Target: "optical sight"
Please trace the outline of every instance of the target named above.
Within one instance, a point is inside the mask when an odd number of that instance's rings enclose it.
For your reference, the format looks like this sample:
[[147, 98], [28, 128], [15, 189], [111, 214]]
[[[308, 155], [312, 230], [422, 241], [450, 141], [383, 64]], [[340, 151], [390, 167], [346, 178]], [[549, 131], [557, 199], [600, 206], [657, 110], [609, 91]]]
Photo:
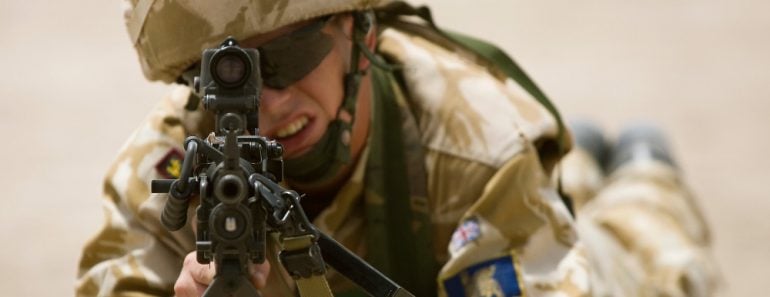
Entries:
[[212, 65], [210, 66], [212, 78], [221, 86], [227, 88], [237, 88], [244, 84], [250, 75], [252, 70], [252, 63], [247, 53], [242, 48], [226, 47], [215, 52], [211, 60]]
[[217, 114], [217, 135], [224, 135], [224, 130], [231, 129], [243, 131], [252, 131], [257, 127], [258, 99], [260, 93], [261, 79], [259, 64], [259, 52], [255, 49], [239, 47], [237, 41], [231, 37], [223, 42], [219, 48], [204, 50], [200, 68], [209, 71], [202, 71], [195, 84], [196, 91], [201, 97], [205, 108]]

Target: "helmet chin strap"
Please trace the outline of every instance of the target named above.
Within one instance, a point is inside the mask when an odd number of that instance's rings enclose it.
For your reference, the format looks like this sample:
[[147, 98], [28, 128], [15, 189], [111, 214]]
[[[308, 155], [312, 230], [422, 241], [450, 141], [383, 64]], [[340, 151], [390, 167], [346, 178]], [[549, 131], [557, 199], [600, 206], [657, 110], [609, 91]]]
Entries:
[[[377, 65], [381, 64], [373, 53], [369, 50], [364, 41], [366, 35], [371, 29], [373, 25], [373, 12], [353, 12], [353, 32], [349, 70], [344, 77], [344, 96], [341, 104], [337, 111], [335, 119], [330, 122], [324, 135], [308, 152], [296, 158], [284, 160], [286, 178], [292, 181], [307, 185], [315, 185], [324, 183], [336, 176], [344, 165], [350, 163], [351, 157], [351, 148], [352, 128], [355, 118], [357, 98], [362, 77], [366, 74], [366, 70], [359, 69], [360, 57], [362, 53]], [[340, 117], [344, 113], [349, 114], [349, 121], [344, 120]]]

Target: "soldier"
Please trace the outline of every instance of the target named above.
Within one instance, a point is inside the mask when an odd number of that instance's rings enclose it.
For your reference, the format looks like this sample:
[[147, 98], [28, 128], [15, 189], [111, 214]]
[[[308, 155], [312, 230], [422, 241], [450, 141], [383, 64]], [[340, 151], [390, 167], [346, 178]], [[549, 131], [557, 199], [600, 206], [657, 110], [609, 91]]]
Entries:
[[[554, 170], [572, 142], [556, 111], [513, 62], [493, 46], [469, 37], [445, 33], [434, 27], [428, 11], [388, 0], [266, 1], [167, 1], [131, 0], [127, 3], [126, 24], [147, 79], [177, 83], [126, 143], [104, 181], [106, 224], [83, 250], [77, 287], [77, 296], [199, 296], [211, 280], [214, 269], [195, 262], [194, 231], [190, 223], [178, 232], [168, 232], [158, 220], [166, 196], [148, 194], [151, 179], [177, 177], [183, 141], [189, 135], [203, 136], [214, 130], [210, 116], [204, 113], [190, 87], [202, 49], [214, 47], [230, 34], [245, 47], [259, 48], [264, 81], [259, 118], [261, 133], [284, 144], [288, 186], [308, 196], [302, 202], [314, 224], [418, 296], [538, 296], [639, 295], [703, 296], [711, 293], [709, 259], [704, 257], [706, 228], [670, 166], [660, 164], [658, 172], [620, 175], [593, 200], [601, 182], [585, 183], [581, 173], [565, 179], [566, 190], [591, 195], [577, 197], [579, 224], [575, 221], [553, 181], [560, 171]], [[296, 296], [296, 286], [277, 262], [273, 244], [265, 264], [253, 265], [252, 282], [266, 296]], [[639, 216], [634, 206], [613, 197], [638, 195], [633, 184], [649, 189], [638, 201], [649, 200], [666, 210], [662, 217], [656, 208]], [[332, 271], [326, 276], [337, 296], [363, 296], [351, 283]], [[649, 236], [650, 230], [623, 221], [631, 216], [649, 220], [667, 238], [665, 245], [651, 238], [636, 240], [638, 235]], [[563, 165], [561, 173], [585, 172], [593, 157], [584, 152]], [[691, 253], [684, 256], [666, 254], [668, 247]], [[636, 265], [615, 276], [628, 262]], [[619, 162], [614, 172], [621, 172], [627, 162]], [[401, 65], [394, 70], [382, 64]]]
[[577, 145], [561, 162], [561, 185], [574, 201], [578, 217], [576, 225], [588, 257], [592, 260], [594, 273], [599, 281], [594, 281], [593, 294], [603, 296], [713, 296], [720, 280], [715, 263], [710, 253], [710, 233], [697, 204], [680, 177], [681, 173], [670, 152], [668, 143], [661, 131], [649, 123], [636, 123], [625, 128], [613, 145], [606, 141], [598, 127], [585, 122], [575, 122], [570, 125]]

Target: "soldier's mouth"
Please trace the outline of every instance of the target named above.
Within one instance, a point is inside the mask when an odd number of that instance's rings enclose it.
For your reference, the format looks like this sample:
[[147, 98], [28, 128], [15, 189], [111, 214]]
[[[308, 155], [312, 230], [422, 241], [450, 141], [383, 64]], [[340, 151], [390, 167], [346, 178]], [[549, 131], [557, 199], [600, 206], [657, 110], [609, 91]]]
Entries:
[[280, 129], [276, 133], [276, 138], [280, 140], [288, 138], [293, 136], [300, 132], [300, 131], [306, 127], [309, 121], [308, 117], [302, 116]]
[[291, 121], [288, 124], [284, 125], [273, 134], [276, 140], [284, 146], [284, 158], [292, 158], [302, 154], [310, 149], [318, 140], [323, 132], [323, 130], [318, 122], [313, 118], [307, 115], [303, 115]]

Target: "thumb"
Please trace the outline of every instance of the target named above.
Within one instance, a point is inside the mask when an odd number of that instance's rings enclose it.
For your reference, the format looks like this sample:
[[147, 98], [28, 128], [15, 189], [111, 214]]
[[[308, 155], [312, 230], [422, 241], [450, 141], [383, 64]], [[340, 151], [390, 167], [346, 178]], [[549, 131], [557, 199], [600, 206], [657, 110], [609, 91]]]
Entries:
[[270, 265], [269, 261], [265, 260], [264, 263], [258, 264], [253, 264], [249, 265], [250, 280], [254, 286], [258, 289], [262, 289], [266, 286], [268, 277], [270, 270]]
[[199, 284], [205, 285], [209, 285], [212, 281], [214, 277], [216, 271], [214, 263], [208, 264], [199, 264], [196, 257], [195, 253], [192, 253], [186, 257], [185, 262], [189, 262], [188, 266], [190, 275], [195, 282]]

